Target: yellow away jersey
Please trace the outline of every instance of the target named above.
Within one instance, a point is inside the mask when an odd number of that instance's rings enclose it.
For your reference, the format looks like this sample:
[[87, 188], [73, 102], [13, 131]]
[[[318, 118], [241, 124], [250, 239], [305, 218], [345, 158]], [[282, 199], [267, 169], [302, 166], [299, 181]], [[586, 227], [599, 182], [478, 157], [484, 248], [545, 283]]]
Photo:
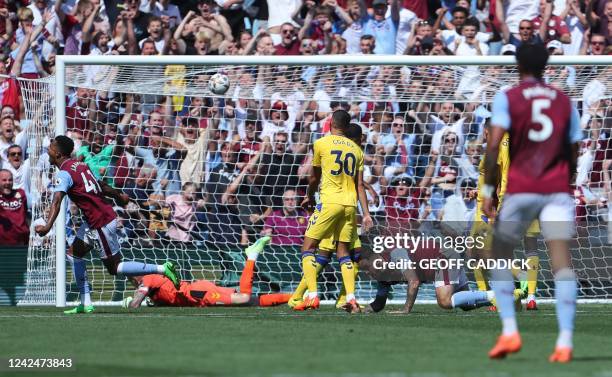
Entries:
[[313, 157], [312, 166], [321, 166], [322, 174], [320, 188], [320, 200], [322, 204], [338, 204], [348, 206], [357, 206], [357, 195], [355, 179], [359, 171], [363, 171], [364, 165], [364, 159], [362, 150], [352, 141], [346, 137], [334, 135], [328, 135], [318, 140], [314, 144]]
[[[499, 173], [500, 175], [497, 187], [498, 207], [500, 206], [507, 187], [508, 170], [510, 165], [509, 148], [509, 134], [505, 133], [500, 144], [497, 162], [499, 169]], [[482, 188], [485, 184], [485, 156], [483, 155], [479, 165], [478, 193], [477, 202], [477, 212], [482, 214], [483, 197], [481, 192]]]

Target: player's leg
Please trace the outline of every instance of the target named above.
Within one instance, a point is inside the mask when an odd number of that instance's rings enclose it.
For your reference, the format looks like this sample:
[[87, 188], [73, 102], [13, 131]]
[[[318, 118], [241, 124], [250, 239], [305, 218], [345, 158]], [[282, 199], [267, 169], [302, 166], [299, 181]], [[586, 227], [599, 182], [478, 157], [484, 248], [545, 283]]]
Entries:
[[291, 294], [285, 293], [275, 293], [271, 294], [266, 294], [258, 296], [258, 306], [265, 307], [282, 305], [287, 303], [291, 297]]
[[176, 270], [176, 265], [171, 262], [167, 262], [161, 265], [142, 263], [144, 262], [127, 261], [123, 261], [119, 254], [121, 249], [117, 232], [117, 220], [114, 220], [100, 229], [96, 229], [97, 237], [101, 250], [101, 258], [108, 272], [113, 276], [117, 275], [129, 277], [132, 276], [140, 276], [150, 274], [159, 274], [164, 275], [170, 279], [178, 290], [180, 283], [180, 278]]
[[[543, 206], [542, 196], [535, 194], [506, 194], [495, 227], [493, 239], [492, 255], [496, 260], [507, 259], [512, 259], [514, 247], [520, 242], [528, 226], [538, 215]], [[495, 345], [488, 354], [490, 358], [502, 358], [511, 353], [518, 352], [522, 344], [518, 329], [514, 304], [514, 279], [510, 269], [497, 266], [492, 272], [491, 285], [494, 291], [496, 303], [502, 324], [502, 334]]]
[[[295, 290], [292, 294], [290, 299], [288, 302], [289, 307], [293, 308], [302, 302], [304, 294], [306, 293], [308, 289], [306, 280], [303, 275], [301, 279]], [[322, 240], [319, 246], [319, 252], [315, 255], [316, 271], [318, 277], [320, 274], [329, 263], [330, 259], [331, 251], [323, 250], [320, 248], [325, 240]]]
[[355, 282], [356, 278], [354, 268], [354, 264], [349, 251], [350, 244], [353, 238], [353, 233], [355, 232], [356, 224], [355, 218], [356, 214], [356, 208], [347, 206], [344, 210], [344, 219], [338, 224], [338, 236], [337, 255], [341, 270], [342, 279], [346, 292], [346, 304], [345, 309], [351, 313], [361, 312], [360, 307], [356, 300], [355, 293]]
[[577, 283], [575, 274], [571, 267], [571, 258], [569, 242], [575, 235], [574, 212], [575, 208], [572, 199], [568, 194], [561, 193], [549, 195], [549, 201], [542, 211], [540, 217], [543, 236], [547, 241], [551, 264], [555, 279], [555, 292], [556, 310], [559, 330], [559, 334], [555, 346], [555, 350], [548, 360], [552, 362], [568, 362], [572, 359], [574, 322], [576, 309]]
[[88, 227], [87, 224], [82, 224], [80, 228], [78, 229], [76, 237], [68, 252], [68, 258], [71, 262], [73, 273], [80, 295], [80, 305], [72, 309], [66, 311], [63, 313], [70, 314], [90, 313], [95, 310], [92, 304], [90, 292], [91, 288], [87, 277], [86, 264], [84, 258], [92, 248], [92, 246], [86, 242], [87, 238]]
[[459, 308], [466, 311], [475, 309], [481, 307], [491, 305], [491, 302], [494, 297], [494, 293], [490, 290], [486, 291], [473, 291], [469, 290], [467, 278], [463, 267], [442, 271], [442, 275], [448, 275], [445, 285], [440, 285], [436, 280], [436, 296], [439, 306], [444, 309]]
[[247, 258], [244, 269], [241, 274], [239, 287], [240, 293], [246, 294], [250, 296], [252, 292], [253, 278], [255, 266], [258, 257], [261, 252], [263, 252], [264, 247], [271, 241], [271, 237], [265, 236], [260, 238], [253, 244], [246, 248], [245, 251]]
[[527, 260], [528, 267], [527, 274], [527, 310], [537, 310], [536, 297], [537, 282], [539, 267], [539, 262], [537, 234], [540, 232], [539, 226], [539, 222], [535, 221], [531, 225], [524, 240], [525, 250], [525, 256]]
[[320, 241], [321, 240], [328, 237], [333, 234], [342, 213], [343, 207], [342, 205], [327, 204], [323, 205], [319, 204], [314, 212], [309, 219], [308, 227], [305, 233], [304, 242], [302, 248], [302, 264], [303, 276], [306, 281], [308, 292], [308, 297], [301, 303], [294, 307], [295, 310], [305, 310], [310, 308], [314, 309], [318, 308], [319, 304], [317, 281], [317, 265], [315, 257], [315, 251]]
[[[359, 271], [359, 264], [361, 249], [361, 243], [358, 237], [356, 242], [351, 242], [351, 246], [349, 246], [349, 253], [353, 262], [353, 270], [356, 282], [358, 277]], [[335, 306], [339, 309], [344, 307], [347, 301], [346, 298], [346, 290], [344, 284], [342, 284]]]
[[[480, 248], [475, 247], [470, 250], [470, 258], [479, 260], [487, 257], [491, 246], [492, 238], [492, 227], [483, 221], [481, 215], [477, 212], [477, 216], [473, 224], [471, 235], [475, 239], [482, 236], [484, 245]], [[490, 288], [488, 284], [488, 278], [486, 272], [483, 268], [477, 267], [473, 269], [473, 271], [478, 290], [483, 291], [488, 291]]]

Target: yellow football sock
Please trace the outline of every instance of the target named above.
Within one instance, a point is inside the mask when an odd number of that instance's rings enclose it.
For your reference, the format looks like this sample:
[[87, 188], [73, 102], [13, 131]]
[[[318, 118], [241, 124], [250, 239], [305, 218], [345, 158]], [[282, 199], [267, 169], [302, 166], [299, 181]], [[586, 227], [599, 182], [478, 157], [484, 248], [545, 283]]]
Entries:
[[355, 275], [353, 263], [352, 261], [348, 261], [341, 264], [341, 270], [343, 283], [347, 294], [347, 299], [354, 297], [355, 289]]
[[[302, 276], [301, 280], [291, 297], [292, 300], [300, 300], [303, 298], [304, 294], [308, 288], [307, 286], [307, 282], [305, 278], [305, 276]], [[315, 259], [316, 269], [316, 275], [318, 276], [322, 270], [323, 268]]]
[[309, 294], [313, 294], [317, 293], [317, 272], [316, 265], [318, 264], [315, 259], [314, 255], [307, 255], [302, 258], [303, 279], [305, 279], [307, 287]]
[[[343, 282], [342, 287], [341, 285], [341, 290], [337, 299], [337, 303], [341, 303], [342, 304], [346, 303], [346, 290]], [[357, 263], [353, 262], [353, 268], [355, 279], [356, 282], [357, 278], [359, 271], [358, 265]]]
[[488, 290], [488, 286], [484, 270], [480, 268], [477, 268], [473, 270], [473, 271], [478, 289], [478, 290], [482, 291], [486, 291]]
[[513, 268], [515, 267], [511, 268], [512, 275], [515, 280], [519, 280], [520, 278], [520, 274], [522, 270], [517, 268]]
[[535, 295], [537, 287], [537, 282], [539, 266], [539, 256], [531, 256], [527, 258], [527, 264], [529, 265], [529, 269], [527, 270], [528, 290], [528, 295]]

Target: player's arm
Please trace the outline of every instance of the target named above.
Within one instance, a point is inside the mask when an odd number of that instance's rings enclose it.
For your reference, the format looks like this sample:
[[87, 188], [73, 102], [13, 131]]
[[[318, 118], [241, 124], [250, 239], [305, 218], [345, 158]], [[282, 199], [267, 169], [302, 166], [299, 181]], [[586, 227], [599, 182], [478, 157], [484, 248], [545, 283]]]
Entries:
[[106, 197], [113, 199], [120, 205], [123, 206], [127, 205], [129, 201], [129, 196], [122, 192], [113, 188], [104, 181], [98, 181], [99, 184], [102, 190], [102, 194]]
[[54, 193], [51, 205], [49, 210], [48, 219], [45, 225], [39, 225], [35, 227], [35, 232], [41, 237], [46, 235], [51, 229], [61, 209], [61, 204], [64, 197], [73, 184], [72, 178], [68, 172], [59, 170], [56, 177], [57, 181], [54, 189]]
[[490, 218], [494, 218], [493, 205], [493, 195], [496, 191], [498, 172], [498, 161], [500, 145], [505, 133], [510, 128], [510, 119], [508, 99], [506, 93], [500, 92], [495, 97], [492, 108], [491, 128], [490, 128], [485, 157], [485, 184], [481, 191], [484, 199], [483, 204], [483, 211], [486, 216]]
[[59, 191], [54, 193], [51, 205], [50, 206], [48, 219], [45, 225], [37, 225], [35, 228], [36, 233], [41, 237], [46, 235], [51, 229], [61, 209], [61, 204], [63, 199], [66, 194], [67, 193]]
[[358, 198], [362, 211], [362, 228], [366, 233], [373, 225], [373, 221], [369, 212], [367, 196], [363, 178], [363, 159], [361, 159], [360, 167], [357, 172], [356, 178], [356, 182]]
[[498, 186], [497, 193], [498, 203], [501, 203], [507, 189], [508, 178], [509, 160], [509, 141], [508, 139], [504, 138], [501, 142], [500, 150], [498, 156]]
[[129, 308], [134, 308], [132, 309], [139, 308], [141, 305], [142, 301], [148, 296], [149, 292], [149, 287], [142, 285], [135, 290], [134, 295], [132, 299], [129, 304]]
[[320, 145], [320, 141], [314, 142], [313, 148], [312, 171], [310, 176], [306, 195], [301, 204], [302, 208], [311, 213], [313, 208], [315, 204], [315, 200], [314, 196], [319, 186], [321, 180], [322, 172], [321, 160]]
[[309, 181], [306, 196], [302, 202], [302, 207], [309, 212], [312, 212], [312, 208], [315, 203], [315, 194], [318, 189], [321, 180], [322, 172], [321, 166], [313, 166], [311, 176], [310, 174]]
[[[570, 131], [568, 136], [570, 144], [570, 154], [569, 158], [570, 172], [569, 176], [570, 178], [570, 185], [575, 183], [575, 176], [577, 172], [577, 165], [578, 157], [580, 149], [580, 145], [582, 138], [582, 131], [580, 125], [580, 115], [577, 109], [572, 105], [572, 109], [570, 121]], [[596, 146], [596, 141], [591, 144]]]
[[406, 313], [410, 313], [411, 312], [417, 297], [420, 285], [419, 279], [416, 273], [413, 269], [408, 269], [404, 272], [404, 276], [408, 282], [407, 287], [407, 294], [405, 303], [402, 311]]
[[[553, 0], [546, 0], [546, 3], [544, 13], [542, 16], [542, 21], [538, 32], [542, 42], [545, 42], [547, 37], [548, 31], [548, 24], [552, 16], [552, 6]], [[567, 42], [562, 42], [565, 43]]]

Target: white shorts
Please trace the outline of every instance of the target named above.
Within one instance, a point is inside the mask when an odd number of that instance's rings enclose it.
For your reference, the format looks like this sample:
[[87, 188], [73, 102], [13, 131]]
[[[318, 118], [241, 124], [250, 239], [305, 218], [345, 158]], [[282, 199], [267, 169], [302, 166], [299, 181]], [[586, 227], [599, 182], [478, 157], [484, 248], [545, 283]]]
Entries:
[[533, 193], [505, 194], [495, 227], [495, 233], [505, 241], [515, 243], [519, 243], [528, 228], [534, 220], [539, 219], [541, 232], [545, 240], [571, 240], [575, 235], [575, 206], [574, 201], [568, 193], [539, 194]]
[[76, 237], [81, 240], [86, 244], [93, 247], [98, 246], [100, 258], [105, 259], [120, 252], [120, 245], [117, 230], [117, 218], [101, 228], [97, 229], [91, 229], [85, 221], [79, 228]]
[[463, 289], [468, 284], [468, 280], [465, 271], [463, 267], [447, 269], [440, 269], [436, 270], [434, 286], [437, 288], [452, 285], [455, 291], [459, 291]]

